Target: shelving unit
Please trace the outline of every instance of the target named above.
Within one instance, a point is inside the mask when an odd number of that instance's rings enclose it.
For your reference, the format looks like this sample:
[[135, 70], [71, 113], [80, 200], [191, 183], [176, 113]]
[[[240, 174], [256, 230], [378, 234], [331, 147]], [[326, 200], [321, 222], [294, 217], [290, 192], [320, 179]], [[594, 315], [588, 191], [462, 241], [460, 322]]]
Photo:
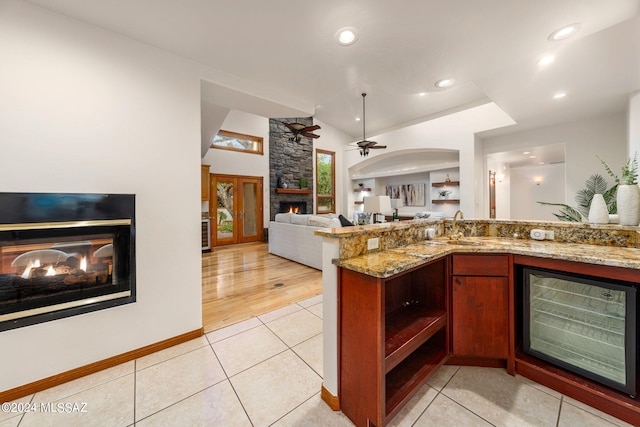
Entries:
[[449, 181], [447, 182], [436, 182], [432, 183], [432, 187], [438, 187], [455, 186], [459, 186], [460, 182], [458, 181]]
[[[353, 192], [357, 194], [358, 193], [368, 192], [372, 192], [373, 191], [372, 188], [366, 187], [357, 187], [359, 188], [354, 188]], [[356, 205], [362, 205], [364, 204], [363, 200], [357, 200], [353, 202]]]
[[376, 425], [382, 427], [406, 404], [425, 381], [446, 359], [448, 352], [448, 310], [449, 292], [446, 283], [446, 271], [447, 259], [440, 259], [429, 264], [385, 279], [380, 279], [346, 269], [340, 269], [340, 322], [341, 410], [358, 426]]

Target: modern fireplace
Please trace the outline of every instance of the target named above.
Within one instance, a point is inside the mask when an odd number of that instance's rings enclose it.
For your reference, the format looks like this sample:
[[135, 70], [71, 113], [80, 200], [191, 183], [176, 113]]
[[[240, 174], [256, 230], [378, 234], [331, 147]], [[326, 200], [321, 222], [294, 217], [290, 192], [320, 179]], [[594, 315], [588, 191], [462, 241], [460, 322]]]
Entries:
[[120, 305], [135, 302], [135, 196], [117, 194], [0, 193], [0, 331], [16, 328]]
[[279, 201], [279, 213], [289, 213], [302, 214], [306, 214], [307, 204], [305, 201]]

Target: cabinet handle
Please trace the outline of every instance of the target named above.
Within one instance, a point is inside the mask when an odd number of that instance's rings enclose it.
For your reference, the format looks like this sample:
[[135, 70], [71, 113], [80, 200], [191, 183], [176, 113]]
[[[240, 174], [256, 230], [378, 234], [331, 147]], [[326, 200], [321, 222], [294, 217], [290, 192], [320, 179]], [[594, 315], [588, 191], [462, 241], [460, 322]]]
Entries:
[[455, 283], [460, 286], [462, 285], [462, 283], [460, 279], [455, 279]]

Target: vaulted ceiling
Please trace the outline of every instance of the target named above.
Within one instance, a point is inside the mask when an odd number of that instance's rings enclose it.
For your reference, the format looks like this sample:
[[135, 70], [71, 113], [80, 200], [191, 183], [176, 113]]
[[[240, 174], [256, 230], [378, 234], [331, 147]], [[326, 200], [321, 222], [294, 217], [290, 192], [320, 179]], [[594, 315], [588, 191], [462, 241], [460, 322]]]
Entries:
[[[358, 139], [363, 125], [355, 120], [362, 114], [361, 92], [367, 92], [367, 136], [493, 100], [519, 124], [488, 133], [492, 135], [625, 110], [629, 94], [640, 89], [640, 0], [402, 0], [395, 2], [384, 0], [237, 0], [233, 1], [173, 0], [24, 0], [46, 8], [192, 59], [233, 77], [238, 84], [233, 89], [284, 104], [293, 99], [306, 107], [304, 111]], [[359, 37], [355, 45], [339, 46], [334, 36], [341, 27], [355, 27]], [[581, 24], [576, 35], [561, 41], [548, 41], [551, 32], [571, 23]], [[437, 89], [433, 83], [442, 78], [455, 78], [455, 84], [447, 89]], [[542, 67], [537, 62], [546, 54], [555, 54], [555, 62]], [[559, 90], [567, 93], [563, 99], [552, 99]], [[241, 102], [252, 102], [251, 95]]]

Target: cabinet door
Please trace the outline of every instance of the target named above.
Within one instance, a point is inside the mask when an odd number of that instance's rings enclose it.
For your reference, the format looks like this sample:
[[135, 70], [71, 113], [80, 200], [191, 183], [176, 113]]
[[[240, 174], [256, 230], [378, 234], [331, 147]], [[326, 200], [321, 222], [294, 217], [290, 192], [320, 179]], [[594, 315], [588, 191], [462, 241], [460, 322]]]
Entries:
[[210, 165], [201, 165], [201, 201], [208, 201], [210, 193]]
[[457, 356], [467, 356], [507, 358], [509, 353], [508, 294], [508, 277], [453, 276], [452, 309], [453, 354]]

